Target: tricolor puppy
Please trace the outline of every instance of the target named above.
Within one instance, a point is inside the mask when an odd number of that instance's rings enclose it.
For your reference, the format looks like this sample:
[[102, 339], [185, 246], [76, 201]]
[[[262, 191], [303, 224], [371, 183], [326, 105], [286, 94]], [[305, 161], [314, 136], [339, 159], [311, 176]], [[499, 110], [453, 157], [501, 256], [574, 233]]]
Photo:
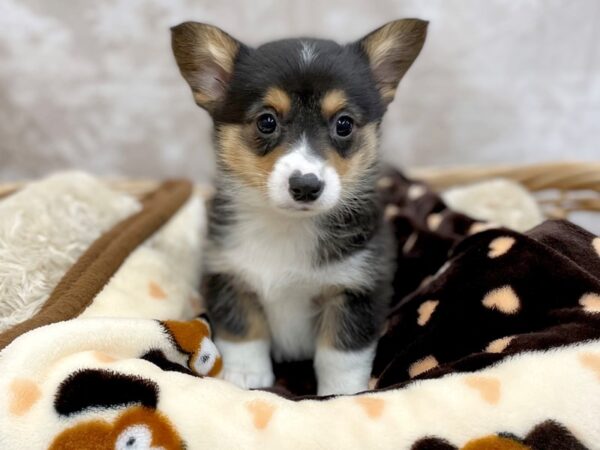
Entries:
[[215, 330], [217, 345], [223, 354], [225, 378], [241, 386], [251, 388], [270, 386], [274, 382], [271, 360], [296, 360], [314, 358], [319, 394], [352, 393], [366, 389], [376, 344], [388, 307], [393, 264], [391, 234], [384, 223], [375, 187], [379, 169], [378, 143], [380, 123], [401, 79], [422, 49], [428, 23], [414, 18], [391, 22], [354, 43], [343, 45], [319, 39], [291, 39], [268, 43], [256, 48], [248, 47], [214, 26], [188, 22], [172, 28], [172, 46], [179, 69], [191, 88], [196, 103], [210, 113], [214, 122], [217, 163], [216, 194], [212, 203], [206, 258], [206, 299]]

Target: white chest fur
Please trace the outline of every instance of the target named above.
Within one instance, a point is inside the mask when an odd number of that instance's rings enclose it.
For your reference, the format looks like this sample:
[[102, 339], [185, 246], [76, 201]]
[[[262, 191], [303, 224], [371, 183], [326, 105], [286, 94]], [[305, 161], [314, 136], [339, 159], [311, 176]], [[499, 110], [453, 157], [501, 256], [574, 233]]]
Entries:
[[249, 212], [238, 217], [235, 226], [229, 231], [226, 245], [209, 253], [210, 270], [235, 274], [240, 277], [257, 293], [266, 314], [271, 333], [273, 354], [277, 360], [293, 360], [309, 358], [314, 355], [316, 335], [316, 321], [319, 311], [313, 299], [319, 295], [325, 287], [332, 286], [359, 287], [366, 282], [364, 274], [367, 262], [364, 254], [359, 252], [344, 260], [315, 268], [314, 261], [318, 243], [317, 239], [319, 231], [311, 218], [292, 218]]

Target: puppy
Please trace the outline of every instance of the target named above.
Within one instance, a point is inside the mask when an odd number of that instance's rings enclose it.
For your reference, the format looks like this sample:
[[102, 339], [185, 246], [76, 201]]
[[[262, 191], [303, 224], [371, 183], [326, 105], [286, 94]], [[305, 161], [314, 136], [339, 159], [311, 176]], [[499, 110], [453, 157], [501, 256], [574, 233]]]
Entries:
[[172, 28], [172, 46], [179, 69], [191, 88], [196, 103], [209, 112], [213, 120], [217, 162], [216, 192], [212, 202], [206, 251], [205, 298], [224, 363], [224, 378], [246, 388], [267, 387], [274, 382], [271, 357], [278, 361], [314, 359], [319, 395], [352, 393], [367, 389], [375, 348], [388, 309], [394, 255], [391, 234], [382, 218], [382, 210], [375, 188], [380, 167], [378, 151], [380, 122], [399, 82], [422, 49], [428, 22], [415, 19], [393, 21], [353, 43], [345, 45], [319, 39], [287, 39], [251, 48], [212, 25], [187, 22]]

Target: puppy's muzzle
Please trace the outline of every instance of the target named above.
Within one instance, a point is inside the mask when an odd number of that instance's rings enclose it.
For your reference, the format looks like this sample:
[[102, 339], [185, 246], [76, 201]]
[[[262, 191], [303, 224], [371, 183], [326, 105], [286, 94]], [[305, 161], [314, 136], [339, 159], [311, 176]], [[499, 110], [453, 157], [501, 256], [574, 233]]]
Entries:
[[295, 201], [302, 202], [313, 202], [320, 196], [324, 189], [325, 183], [317, 177], [315, 173], [302, 174], [298, 171], [296, 171], [289, 177], [289, 191], [291, 196]]

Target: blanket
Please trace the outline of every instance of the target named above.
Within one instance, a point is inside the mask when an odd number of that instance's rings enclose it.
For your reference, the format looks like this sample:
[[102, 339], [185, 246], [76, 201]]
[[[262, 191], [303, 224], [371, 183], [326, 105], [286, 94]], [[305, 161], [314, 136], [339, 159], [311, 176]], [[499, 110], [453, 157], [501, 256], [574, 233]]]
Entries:
[[[0, 255], [29, 254], [14, 247], [34, 245], [13, 237], [23, 230], [37, 230], [31, 241], [44, 242], [48, 251], [18, 264], [0, 259], [0, 294], [17, 296], [19, 301], [0, 298], [11, 318], [0, 331], [0, 449], [175, 449], [216, 448], [565, 449], [600, 449], [600, 238], [568, 222], [551, 220], [522, 233], [453, 211], [424, 184], [394, 171], [381, 178], [379, 187], [386, 204], [386, 217], [394, 226], [398, 251], [392, 310], [378, 346], [370, 391], [348, 396], [316, 398], [310, 361], [277, 366], [277, 386], [269, 390], [244, 391], [218, 378], [222, 365], [198, 291], [205, 203], [188, 182], [169, 181], [139, 200], [110, 191], [95, 179], [82, 175], [64, 174], [56, 187], [56, 178], [40, 181], [0, 201]], [[68, 215], [50, 207], [43, 215], [56, 223], [47, 229], [36, 229], [36, 212], [53, 192], [75, 192], [82, 181], [106, 195], [86, 198], [85, 204], [103, 220], [80, 231]], [[25, 273], [40, 277], [35, 289], [24, 289]], [[6, 225], [17, 213], [21, 220]]]

